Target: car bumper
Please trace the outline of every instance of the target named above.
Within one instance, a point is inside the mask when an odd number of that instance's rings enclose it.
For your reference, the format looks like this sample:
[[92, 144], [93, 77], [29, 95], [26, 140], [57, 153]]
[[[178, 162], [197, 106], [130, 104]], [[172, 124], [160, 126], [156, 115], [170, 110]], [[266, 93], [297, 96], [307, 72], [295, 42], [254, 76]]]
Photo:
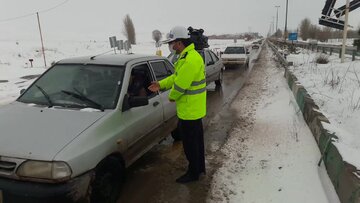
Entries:
[[19, 202], [24, 203], [50, 203], [83, 202], [87, 202], [88, 195], [88, 187], [91, 180], [93, 176], [91, 172], [85, 174], [78, 177], [72, 179], [65, 183], [54, 184], [46, 183], [38, 183], [26, 181], [21, 181], [3, 178], [0, 178], [0, 199], [0, 203], [15, 203]]
[[244, 61], [223, 61], [223, 64], [226, 65], [242, 65], [246, 64], [246, 63], [245, 59]]

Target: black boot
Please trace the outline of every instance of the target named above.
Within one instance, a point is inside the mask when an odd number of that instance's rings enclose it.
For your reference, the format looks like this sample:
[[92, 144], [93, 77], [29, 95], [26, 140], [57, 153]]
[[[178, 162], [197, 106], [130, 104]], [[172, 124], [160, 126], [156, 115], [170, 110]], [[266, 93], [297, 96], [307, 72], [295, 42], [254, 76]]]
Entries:
[[189, 173], [187, 173], [183, 175], [177, 179], [176, 180], [177, 183], [187, 183], [195, 181], [196, 181], [200, 178], [198, 176], [194, 176]]

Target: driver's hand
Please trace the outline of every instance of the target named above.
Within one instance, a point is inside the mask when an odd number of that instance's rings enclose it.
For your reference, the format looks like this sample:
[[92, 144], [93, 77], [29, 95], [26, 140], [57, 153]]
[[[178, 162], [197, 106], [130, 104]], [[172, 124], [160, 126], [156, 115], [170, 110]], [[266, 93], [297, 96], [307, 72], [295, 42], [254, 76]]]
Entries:
[[150, 91], [155, 92], [159, 91], [160, 90], [160, 86], [159, 82], [155, 81], [153, 82], [152, 82], [150, 86], [148, 88]]

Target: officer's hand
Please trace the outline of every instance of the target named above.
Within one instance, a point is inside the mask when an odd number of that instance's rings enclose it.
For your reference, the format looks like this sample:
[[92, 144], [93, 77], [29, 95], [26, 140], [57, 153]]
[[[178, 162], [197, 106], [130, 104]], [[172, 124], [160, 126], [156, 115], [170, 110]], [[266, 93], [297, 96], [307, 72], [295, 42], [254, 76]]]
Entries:
[[148, 88], [150, 91], [155, 92], [159, 91], [160, 89], [160, 85], [157, 81], [153, 81], [155, 82], [152, 82], [150, 86]]

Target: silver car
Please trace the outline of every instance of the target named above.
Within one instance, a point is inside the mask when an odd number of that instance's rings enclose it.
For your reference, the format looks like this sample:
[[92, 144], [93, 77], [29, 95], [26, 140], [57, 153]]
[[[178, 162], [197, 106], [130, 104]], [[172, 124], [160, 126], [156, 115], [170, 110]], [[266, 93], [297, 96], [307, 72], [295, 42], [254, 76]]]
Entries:
[[[204, 61], [206, 70], [206, 80], [207, 84], [212, 83], [210, 82], [215, 82], [216, 86], [221, 86], [223, 81], [223, 72], [225, 68], [222, 61], [215, 53], [208, 49], [204, 49], [202, 50], [198, 50], [199, 53], [202, 57]], [[175, 63], [179, 57], [179, 55], [177, 54], [170, 54], [168, 57], [171, 62]]]
[[121, 185], [124, 179], [124, 170], [145, 153], [171, 133], [176, 127], [177, 121], [175, 104], [168, 101], [169, 91], [153, 93], [146, 89], [152, 81], [159, 80], [173, 74], [173, 67], [167, 58], [154, 56], [132, 55], [112, 55], [66, 59], [58, 62], [49, 69], [28, 88], [21, 95], [15, 102], [0, 108], [0, 202], [116, 202]]

